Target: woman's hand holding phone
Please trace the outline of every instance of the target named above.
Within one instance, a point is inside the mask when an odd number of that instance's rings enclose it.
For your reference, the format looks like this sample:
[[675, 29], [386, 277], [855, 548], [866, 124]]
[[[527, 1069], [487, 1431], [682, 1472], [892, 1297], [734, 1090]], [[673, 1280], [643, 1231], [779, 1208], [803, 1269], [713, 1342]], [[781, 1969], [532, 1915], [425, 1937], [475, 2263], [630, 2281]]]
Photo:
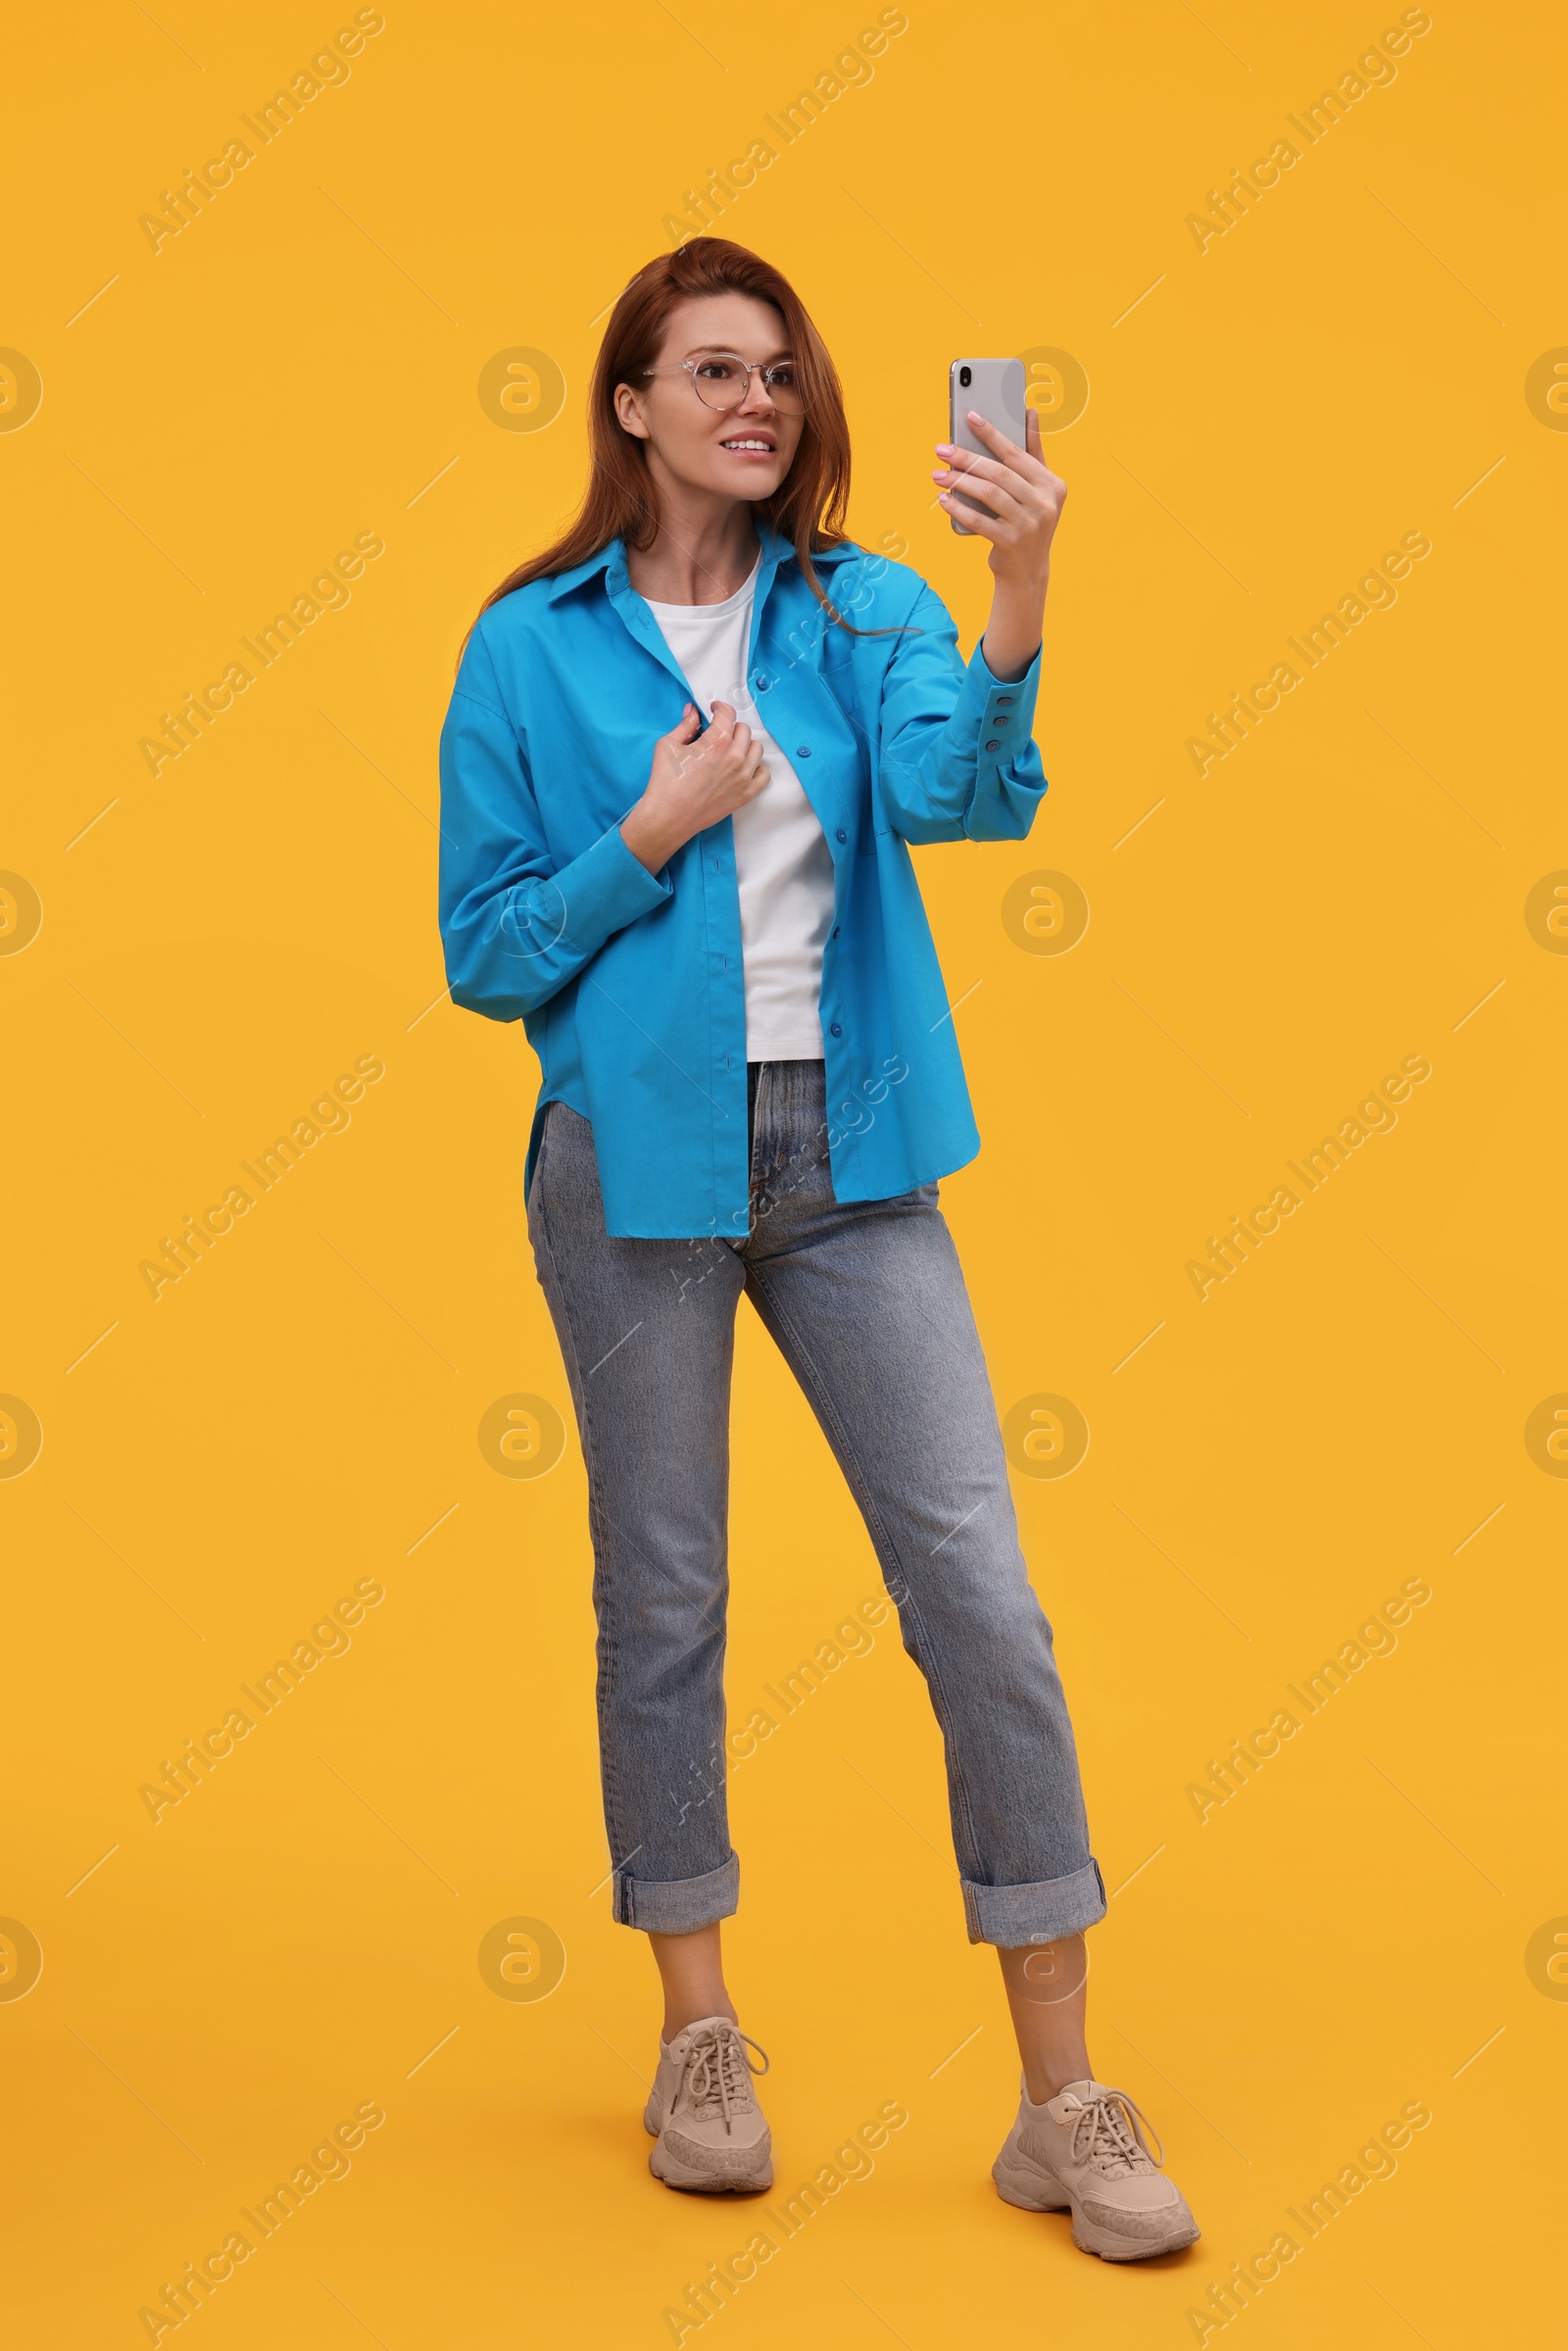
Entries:
[[[967, 413], [967, 423], [990, 455], [976, 456], [949, 442], [936, 445], [944, 465], [932, 474], [940, 487], [939, 504], [970, 532], [991, 542], [989, 561], [996, 584], [984, 641], [986, 663], [1000, 680], [1014, 681], [1025, 674], [1040, 645], [1053, 541], [1066, 493], [1066, 484], [1043, 463], [1038, 415], [1027, 411], [1022, 450], [975, 410]], [[984, 506], [955, 503], [954, 490], [961, 479], [971, 496], [985, 499]]]
[[657, 874], [685, 842], [755, 799], [770, 780], [760, 743], [728, 703], [714, 702], [712, 724], [704, 732], [696, 706], [689, 703], [676, 726], [657, 742], [648, 786], [620, 825], [622, 840], [650, 872]]

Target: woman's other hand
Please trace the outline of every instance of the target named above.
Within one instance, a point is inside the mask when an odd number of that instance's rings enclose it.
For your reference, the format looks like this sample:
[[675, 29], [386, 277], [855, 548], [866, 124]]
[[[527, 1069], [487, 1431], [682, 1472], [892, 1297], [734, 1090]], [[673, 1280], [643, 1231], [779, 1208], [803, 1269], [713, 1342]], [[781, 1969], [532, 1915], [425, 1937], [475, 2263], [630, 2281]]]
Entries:
[[[939, 502], [949, 514], [990, 542], [990, 564], [996, 584], [984, 643], [986, 663], [1000, 680], [1014, 681], [1024, 676], [1040, 644], [1053, 543], [1067, 487], [1041, 459], [1039, 417], [1032, 409], [1026, 415], [1026, 447], [1021, 449], [976, 412], [969, 412], [966, 421], [991, 455], [981, 456], [945, 443], [936, 448], [945, 465], [933, 476], [941, 487]], [[954, 495], [959, 482], [970, 495], [985, 500], [983, 508], [965, 504]]]
[[648, 786], [619, 828], [626, 845], [650, 872], [657, 873], [684, 843], [756, 798], [770, 780], [759, 743], [731, 706], [719, 700], [712, 705], [713, 722], [703, 732], [696, 705], [688, 704], [679, 723], [657, 742]]

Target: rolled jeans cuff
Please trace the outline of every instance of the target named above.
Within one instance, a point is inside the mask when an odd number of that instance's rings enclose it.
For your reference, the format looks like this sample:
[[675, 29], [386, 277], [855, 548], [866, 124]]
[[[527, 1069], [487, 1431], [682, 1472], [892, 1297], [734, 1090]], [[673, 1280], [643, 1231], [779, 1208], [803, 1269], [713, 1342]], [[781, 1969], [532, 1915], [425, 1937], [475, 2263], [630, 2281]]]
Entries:
[[1065, 1877], [1026, 1885], [987, 1886], [963, 1880], [962, 1888], [969, 1940], [1010, 1948], [1048, 1941], [1090, 1927], [1105, 1916], [1107, 1905], [1102, 1877], [1093, 1857], [1083, 1869]]
[[615, 1870], [612, 1882], [612, 1918], [618, 1923], [646, 1932], [680, 1934], [695, 1932], [734, 1914], [738, 1908], [739, 1857], [733, 1852], [718, 1870], [681, 1881], [640, 1881], [623, 1869]]

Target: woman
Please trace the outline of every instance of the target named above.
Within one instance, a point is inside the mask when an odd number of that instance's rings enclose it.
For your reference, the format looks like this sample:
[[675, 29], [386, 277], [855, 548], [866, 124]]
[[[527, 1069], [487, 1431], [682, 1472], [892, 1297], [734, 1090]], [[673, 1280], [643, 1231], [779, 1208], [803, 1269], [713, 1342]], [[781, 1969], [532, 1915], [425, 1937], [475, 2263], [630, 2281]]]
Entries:
[[467, 641], [443, 737], [442, 927], [453, 1001], [497, 1020], [523, 1019], [544, 1073], [524, 1175], [530, 1237], [570, 1383], [588, 1477], [597, 1607], [602, 1778], [616, 1921], [646, 1932], [663, 1984], [664, 2031], [646, 2119], [656, 2176], [686, 2190], [756, 2190], [771, 2184], [770, 2140], [720, 1962], [720, 1922], [738, 1907], [724, 1792], [727, 1423], [735, 1309], [743, 1290], [799, 1378], [858, 1502], [942, 1728], [969, 1937], [997, 1945], [1023, 2062], [1022, 2105], [993, 2174], [1004, 2198], [1031, 2210], [1071, 2210], [1075, 2242], [1113, 2261], [1146, 2258], [1194, 2241], [1193, 2216], [1148, 2153], [1130, 2099], [1096, 2081], [1084, 2041], [1085, 1930], [1105, 1914], [1051, 1638], [1021, 1560], [991, 1387], [937, 1186], [979, 1149], [948, 1004], [906, 845], [1027, 836], [1046, 786], [1031, 734], [1052, 538], [1064, 495], [1029, 419], [1026, 451], [972, 416], [988, 458], [939, 446], [939, 502], [951, 514], [959, 478], [986, 497], [962, 514], [991, 552], [992, 613], [966, 668], [946, 608], [914, 573], [845, 539], [850, 445], [837, 375], [808, 314], [780, 272], [736, 244], [703, 236], [642, 269], [613, 308], [590, 391], [591, 483], [579, 520], [496, 589]]

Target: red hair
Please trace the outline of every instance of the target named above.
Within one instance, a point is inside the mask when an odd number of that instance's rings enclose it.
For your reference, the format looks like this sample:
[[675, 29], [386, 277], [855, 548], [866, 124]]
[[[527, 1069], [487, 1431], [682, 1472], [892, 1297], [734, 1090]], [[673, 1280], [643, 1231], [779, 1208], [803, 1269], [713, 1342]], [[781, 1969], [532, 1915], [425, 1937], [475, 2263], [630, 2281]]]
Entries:
[[803, 573], [831, 619], [848, 628], [818, 581], [810, 555], [843, 544], [850, 480], [850, 441], [840, 382], [824, 343], [793, 287], [775, 267], [734, 242], [704, 235], [657, 258], [634, 276], [614, 305], [597, 359], [587, 406], [592, 474], [579, 514], [557, 542], [513, 569], [484, 602], [481, 612], [536, 579], [558, 575], [591, 559], [616, 536], [637, 551], [651, 546], [660, 522], [643, 442], [623, 429], [614, 411], [614, 391], [657, 362], [673, 309], [684, 300], [734, 292], [770, 305], [781, 314], [800, 378], [805, 412], [804, 428], [790, 471], [776, 493], [757, 503], [757, 514], [793, 543]]

